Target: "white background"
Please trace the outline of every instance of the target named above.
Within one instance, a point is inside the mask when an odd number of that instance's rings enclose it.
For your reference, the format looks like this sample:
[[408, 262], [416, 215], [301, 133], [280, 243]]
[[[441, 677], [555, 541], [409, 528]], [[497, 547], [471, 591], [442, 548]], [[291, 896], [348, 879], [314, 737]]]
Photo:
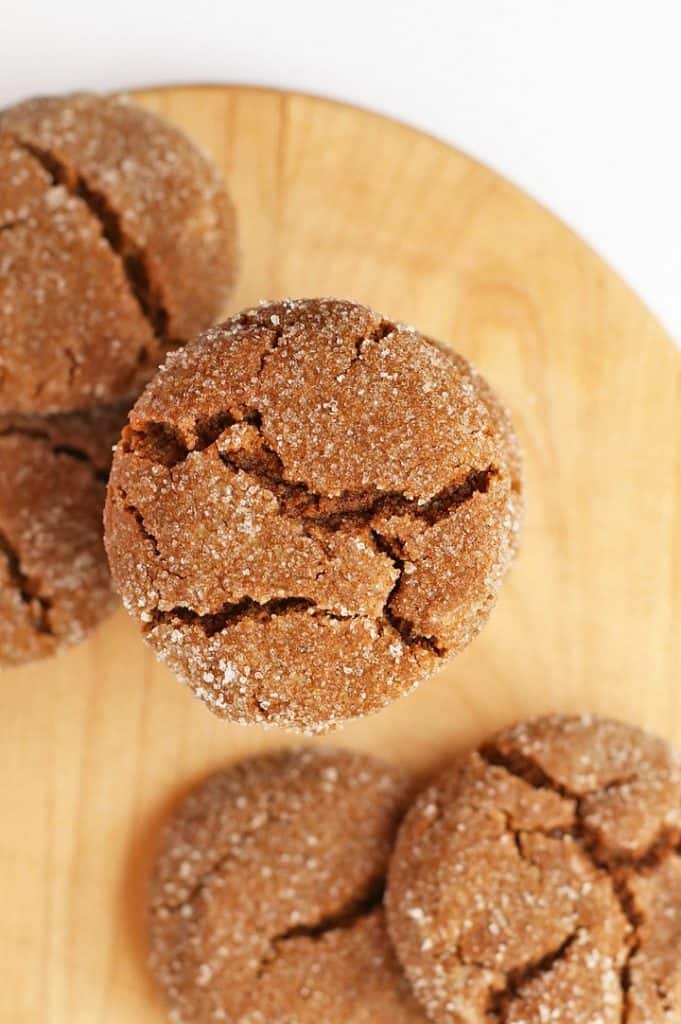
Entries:
[[0, 0], [0, 105], [35, 93], [178, 82], [243, 82], [284, 86], [333, 96], [388, 113], [436, 133], [498, 169], [550, 207], [601, 252], [633, 286], [680, 342], [681, 332], [681, 4], [678, 0], [357, 0], [241, 0], [237, 2], [111, 0], [28, 2]]

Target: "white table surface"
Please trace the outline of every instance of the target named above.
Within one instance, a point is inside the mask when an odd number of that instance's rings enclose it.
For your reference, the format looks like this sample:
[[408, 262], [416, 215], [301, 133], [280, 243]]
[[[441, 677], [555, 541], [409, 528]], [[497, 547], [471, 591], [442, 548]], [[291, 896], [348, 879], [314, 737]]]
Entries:
[[174, 82], [237, 82], [282, 86], [323, 94], [379, 110], [429, 130], [498, 169], [551, 208], [584, 237], [626, 278], [681, 343], [681, 4], [676, 0], [403, 0], [299, 0], [183, 1], [110, 0], [106, 2], [0, 0], [0, 105], [34, 94], [89, 88], [120, 88]]

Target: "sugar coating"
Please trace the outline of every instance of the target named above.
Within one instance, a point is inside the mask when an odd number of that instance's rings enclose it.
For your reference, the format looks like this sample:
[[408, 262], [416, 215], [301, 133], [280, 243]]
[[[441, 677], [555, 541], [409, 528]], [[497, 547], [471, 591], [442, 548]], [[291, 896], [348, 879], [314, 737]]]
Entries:
[[277, 753], [245, 761], [209, 779], [180, 806], [163, 833], [150, 893], [151, 963], [175, 1024], [211, 1024], [222, 1021], [244, 1024], [425, 1024], [425, 1018], [397, 964], [386, 932], [382, 902], [382, 885], [395, 832], [409, 796], [410, 784], [400, 772], [362, 754], [316, 748]]
[[528, 721], [503, 732], [449, 769], [414, 802], [401, 828], [389, 870], [387, 905], [389, 931], [415, 993], [430, 1018], [438, 1024], [546, 1024], [553, 1021], [580, 1024], [670, 1024], [681, 1016], [681, 759], [663, 741], [629, 725], [591, 717], [554, 716]]
[[113, 595], [103, 546], [101, 522], [106, 482], [113, 444], [125, 419], [125, 407], [103, 407], [90, 413], [65, 414], [51, 417], [0, 416], [0, 665], [15, 665], [52, 654], [62, 647], [79, 642], [112, 607]]
[[107, 546], [115, 582], [130, 613], [139, 619], [155, 652], [218, 714], [242, 722], [261, 722], [314, 732], [379, 709], [406, 692], [470, 641], [486, 620], [515, 550], [521, 501], [519, 454], [509, 419], [491, 390], [464, 359], [359, 305], [335, 300], [301, 300], [261, 305], [232, 318], [169, 357], [134, 407], [115, 457], [106, 510]]
[[211, 323], [224, 310], [236, 263], [234, 214], [223, 183], [214, 166], [177, 128], [122, 98], [84, 95], [31, 100], [0, 112], [0, 411], [51, 412], [86, 407], [128, 396], [139, 389], [169, 348]]

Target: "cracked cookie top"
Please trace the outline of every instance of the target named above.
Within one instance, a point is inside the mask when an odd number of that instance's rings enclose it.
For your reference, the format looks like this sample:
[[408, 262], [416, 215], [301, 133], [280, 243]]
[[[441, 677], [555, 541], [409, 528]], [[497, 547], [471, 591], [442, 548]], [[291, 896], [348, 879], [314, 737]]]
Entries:
[[63, 646], [76, 643], [102, 618], [112, 604], [111, 584], [102, 541], [102, 516], [106, 481], [114, 443], [125, 420], [125, 407], [102, 407], [89, 413], [64, 414], [50, 417], [0, 416], [0, 665], [15, 665], [49, 655]]
[[315, 732], [378, 709], [402, 694], [467, 644], [484, 624], [515, 549], [520, 500], [519, 455], [508, 417], [489, 387], [466, 362], [410, 329], [352, 303], [333, 300], [304, 300], [260, 305], [227, 321], [171, 355], [136, 404], [115, 455], [106, 511], [107, 546], [115, 582], [129, 611], [140, 618], [149, 643], [216, 713], [241, 722], [264, 722]]
[[209, 779], [182, 804], [164, 829], [149, 898], [152, 966], [177, 1024], [212, 1024], [217, 1021], [238, 1021], [247, 1024], [423, 1024], [426, 1020], [398, 966], [386, 932], [382, 902], [383, 883], [392, 843], [411, 788], [402, 773], [364, 754], [315, 748], [276, 753], [245, 761]]
[[206, 156], [177, 128], [123, 98], [85, 95], [30, 100], [0, 112], [0, 411], [51, 412], [87, 407], [129, 396], [146, 380], [168, 349], [210, 324], [223, 310], [235, 271], [234, 214], [222, 180]]
[[404, 968], [429, 1017], [439, 1024], [545, 1024], [552, 1021], [589, 1024], [667, 1024], [681, 1015], [681, 760], [663, 741], [631, 726], [596, 718], [555, 716], [526, 722], [503, 732], [449, 769], [417, 798], [403, 822], [390, 867], [387, 898], [388, 926]]

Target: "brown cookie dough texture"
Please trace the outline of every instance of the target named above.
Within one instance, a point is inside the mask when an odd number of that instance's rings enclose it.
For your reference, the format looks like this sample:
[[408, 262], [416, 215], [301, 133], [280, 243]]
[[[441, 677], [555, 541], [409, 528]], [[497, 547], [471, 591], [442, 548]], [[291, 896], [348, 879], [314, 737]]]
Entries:
[[152, 885], [150, 914], [152, 966], [177, 1024], [424, 1024], [425, 1018], [399, 968], [387, 936], [382, 905], [383, 882], [394, 836], [409, 795], [407, 780], [397, 771], [363, 754], [315, 748], [265, 755], [242, 763], [210, 779], [183, 803], [164, 831]]
[[139, 618], [156, 653], [218, 714], [242, 722], [267, 722], [313, 732], [378, 709], [411, 688], [469, 642], [486, 621], [515, 547], [520, 502], [519, 455], [509, 420], [493, 393], [464, 359], [449, 354], [408, 327], [387, 321], [364, 307], [336, 300], [305, 300], [262, 305], [229, 320], [171, 356], [135, 406], [114, 461], [106, 515], [108, 551], [115, 582], [129, 611]]
[[503, 733], [446, 772], [418, 798], [405, 819], [391, 864], [387, 900], [389, 929], [402, 963], [429, 1017], [439, 1024], [544, 1024], [555, 1021], [577, 1024], [668, 1024], [681, 1019], [681, 759], [661, 740], [629, 726], [603, 719], [553, 717], [526, 722]]
[[113, 597], [102, 539], [102, 516], [106, 483], [113, 445], [119, 435], [127, 410], [119, 406], [50, 417], [0, 416], [0, 665], [15, 665], [52, 654], [60, 648], [80, 641], [108, 611]]
[[169, 347], [205, 328], [223, 312], [235, 269], [233, 210], [221, 179], [207, 158], [175, 127], [123, 98], [80, 95], [32, 100], [0, 112], [0, 411], [49, 412], [83, 408], [129, 396], [147, 379]]

